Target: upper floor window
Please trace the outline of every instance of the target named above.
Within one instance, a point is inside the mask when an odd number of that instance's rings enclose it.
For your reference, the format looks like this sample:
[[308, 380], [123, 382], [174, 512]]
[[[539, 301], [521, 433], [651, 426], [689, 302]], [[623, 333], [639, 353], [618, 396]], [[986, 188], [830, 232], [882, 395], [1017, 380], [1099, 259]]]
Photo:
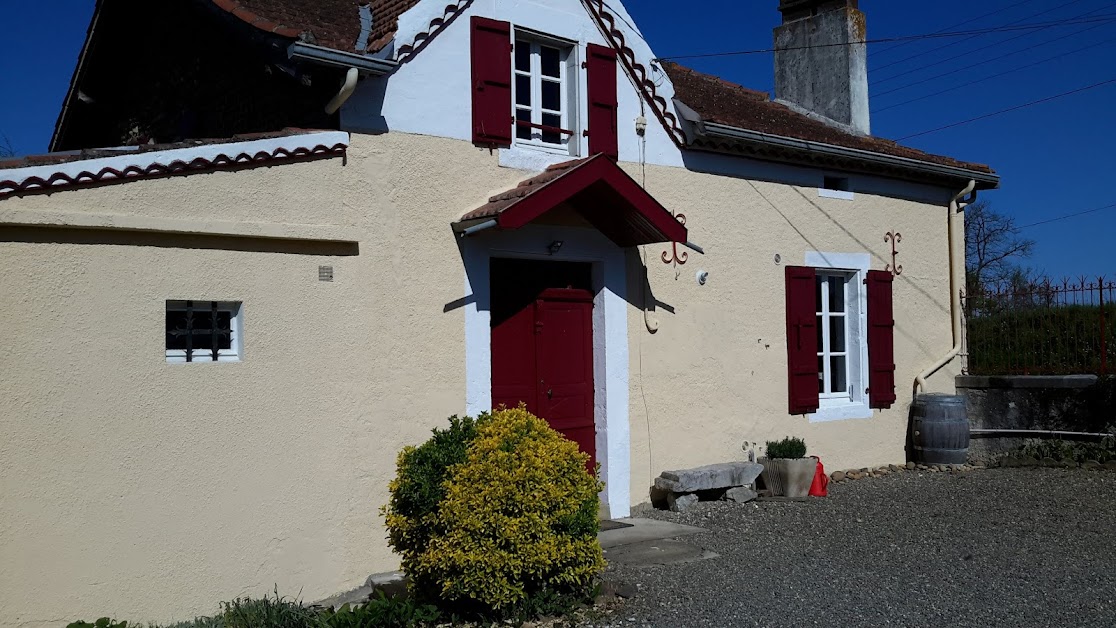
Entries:
[[573, 51], [572, 46], [565, 46], [555, 42], [517, 37], [514, 47], [514, 75], [515, 137], [517, 143], [553, 148], [565, 152], [570, 152], [571, 140], [574, 136], [575, 121], [571, 105], [570, 71], [569, 66]]
[[619, 102], [618, 60], [616, 50], [610, 46], [588, 43], [581, 49], [573, 42], [513, 27], [511, 23], [473, 15], [471, 19], [472, 137], [474, 143], [491, 148], [522, 146], [558, 155], [603, 154], [614, 160], [619, 159], [619, 127], [617, 121]]

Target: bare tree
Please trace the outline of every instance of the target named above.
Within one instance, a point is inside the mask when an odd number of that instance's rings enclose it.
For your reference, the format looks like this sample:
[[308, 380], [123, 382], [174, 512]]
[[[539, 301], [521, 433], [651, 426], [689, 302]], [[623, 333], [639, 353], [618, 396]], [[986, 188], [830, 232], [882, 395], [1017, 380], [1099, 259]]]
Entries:
[[10, 140], [6, 134], [0, 133], [0, 158], [15, 157], [15, 151]]
[[1011, 281], [1018, 281], [1022, 277], [1030, 275], [1030, 271], [1021, 267], [1019, 261], [1030, 256], [1035, 245], [1034, 241], [1022, 236], [1014, 218], [995, 211], [986, 200], [980, 200], [965, 210], [967, 292], [972, 295], [982, 288]]

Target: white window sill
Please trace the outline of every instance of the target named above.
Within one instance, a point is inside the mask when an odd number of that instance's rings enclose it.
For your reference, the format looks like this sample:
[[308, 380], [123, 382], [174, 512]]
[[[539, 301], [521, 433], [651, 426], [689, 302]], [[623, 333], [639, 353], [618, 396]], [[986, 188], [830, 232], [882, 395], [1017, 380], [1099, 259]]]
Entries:
[[511, 148], [499, 148], [499, 166], [509, 168], [532, 171], [541, 171], [552, 165], [567, 162], [577, 158], [570, 155], [568, 150], [525, 144], [514, 144]]
[[819, 188], [818, 191], [819, 197], [843, 200], [854, 200], [854, 191], [833, 190], [824, 188]]
[[218, 360], [213, 360], [211, 352], [199, 349], [195, 353], [194, 358], [191, 362], [187, 362], [184, 351], [171, 353], [169, 350], [166, 355], [166, 363], [171, 364], [191, 364], [214, 363], [228, 363], [241, 361], [239, 355], [232, 355], [224, 353], [218, 353]]
[[869, 419], [873, 417], [872, 410], [867, 403], [859, 402], [842, 402], [827, 404], [827, 400], [822, 400], [822, 404], [818, 411], [808, 415], [808, 419], [811, 423], [859, 419]]

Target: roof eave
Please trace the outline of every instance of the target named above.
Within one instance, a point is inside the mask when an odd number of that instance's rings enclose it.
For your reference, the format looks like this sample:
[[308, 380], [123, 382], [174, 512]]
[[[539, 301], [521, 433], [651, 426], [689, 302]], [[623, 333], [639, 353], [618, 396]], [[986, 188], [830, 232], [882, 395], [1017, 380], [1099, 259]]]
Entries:
[[375, 76], [382, 76], [395, 70], [398, 64], [394, 61], [380, 59], [365, 55], [301, 42], [294, 42], [288, 47], [287, 52], [289, 58], [299, 60], [309, 61], [317, 64], [341, 68], [356, 68], [360, 71]]
[[48, 148], [51, 153], [58, 150], [57, 146], [72, 102], [75, 97], [78, 81], [84, 66], [91, 44], [96, 26], [102, 10], [102, 0], [97, 0], [87, 31], [86, 37], [81, 50], [57, 119], [54, 128]]
[[693, 144], [696, 149], [702, 137], [729, 141], [735, 144], [750, 145], [795, 156], [791, 161], [812, 163], [821, 158], [844, 161], [856, 165], [857, 169], [869, 172], [884, 171], [890, 173], [906, 173], [905, 178], [926, 177], [937, 180], [946, 180], [963, 184], [971, 180], [976, 181], [978, 190], [997, 189], [1001, 178], [994, 173], [980, 171], [858, 149], [760, 132], [707, 121], [703, 121], [700, 125], [694, 125], [697, 137]]

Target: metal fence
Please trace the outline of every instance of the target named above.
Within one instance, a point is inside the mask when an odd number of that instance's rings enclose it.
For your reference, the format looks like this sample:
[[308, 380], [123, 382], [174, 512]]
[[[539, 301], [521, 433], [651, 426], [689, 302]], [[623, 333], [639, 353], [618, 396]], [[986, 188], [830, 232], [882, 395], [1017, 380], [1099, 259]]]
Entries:
[[1116, 282], [1101, 277], [1091, 280], [1083, 277], [1075, 281], [1014, 284], [983, 289], [963, 297], [967, 354], [966, 373], [974, 375], [1041, 375], [1106, 374], [1116, 370], [1113, 360], [1116, 355]]

